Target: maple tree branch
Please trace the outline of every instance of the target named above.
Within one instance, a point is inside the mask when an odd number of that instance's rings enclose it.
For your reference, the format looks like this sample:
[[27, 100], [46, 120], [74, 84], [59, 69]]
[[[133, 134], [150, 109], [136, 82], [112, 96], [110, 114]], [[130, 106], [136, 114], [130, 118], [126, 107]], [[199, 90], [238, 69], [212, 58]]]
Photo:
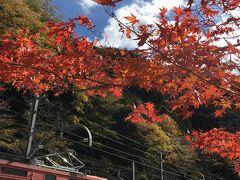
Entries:
[[[53, 74], [53, 75], [57, 76], [59, 75], [54, 72], [50, 71], [37, 67], [32, 67], [34, 66], [29, 67], [22, 64], [15, 63], [11, 62], [6, 62], [0, 61], [0, 63], [16, 66], [23, 68], [28, 68], [32, 69], [36, 71], [42, 71], [49, 74]], [[101, 87], [105, 86], [105, 87], [109, 86], [112, 87], [110, 86], [117, 87], [125, 87], [125, 86], [118, 84], [109, 83], [96, 80], [86, 77], [80, 76], [82, 77], [78, 77], [78, 78], [87, 80], [95, 83], [103, 85]], [[70, 76], [66, 75], [67, 78], [72, 78], [72, 76]], [[83, 88], [82, 90], [84, 90]]]
[[[240, 93], [235, 92], [227, 89], [218, 84], [206, 79], [200, 75], [194, 72], [190, 69], [184, 67], [180, 65], [179, 65], [170, 59], [166, 57], [166, 60], [174, 65], [179, 68], [197, 77], [203, 81], [216, 87], [217, 88], [234, 95], [239, 96], [240, 96]], [[139, 34], [134, 30], [133, 30], [127, 26], [118, 19], [114, 13], [111, 13], [107, 10], [105, 10], [105, 11], [109, 16], [113, 18], [119, 23], [123, 26], [128, 29], [137, 36], [139, 36]], [[163, 57], [164, 55], [164, 54], [156, 48], [149, 43], [147, 42], [145, 42], [147, 45], [153, 49], [154, 49], [159, 52]]]

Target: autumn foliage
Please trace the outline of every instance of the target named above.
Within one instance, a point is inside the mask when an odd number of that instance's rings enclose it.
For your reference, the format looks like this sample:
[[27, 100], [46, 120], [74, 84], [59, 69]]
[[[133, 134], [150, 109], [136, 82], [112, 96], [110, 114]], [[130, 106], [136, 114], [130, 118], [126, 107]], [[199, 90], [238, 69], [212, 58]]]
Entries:
[[222, 129], [213, 129], [209, 131], [204, 133], [203, 133], [196, 131], [195, 130], [192, 134], [192, 140], [189, 135], [185, 138], [191, 143], [193, 148], [197, 148], [206, 152], [215, 154], [219, 154], [221, 158], [226, 158], [230, 159], [235, 167], [235, 168], [239, 175], [240, 175], [239, 167], [240, 159], [240, 131], [235, 134], [226, 131]]
[[[0, 81], [14, 86], [19, 89], [28, 90], [37, 95], [51, 90], [59, 94], [74, 86], [91, 95], [105, 95], [110, 92], [117, 96], [121, 96], [123, 89], [135, 85], [148, 91], [154, 90], [169, 97], [167, 102], [173, 112], [184, 118], [190, 118], [195, 110], [202, 106], [214, 105], [216, 108], [215, 117], [222, 116], [227, 109], [240, 107], [240, 79], [235, 71], [240, 71], [239, 65], [240, 47], [239, 33], [240, 17], [232, 15], [235, 11], [239, 11], [239, 0], [226, 1], [222, 0], [203, 0], [199, 1], [189, 0], [186, 6], [176, 7], [170, 10], [160, 7], [158, 21], [151, 24], [142, 24], [136, 15], [130, 13], [125, 18], [130, 23], [124, 24], [112, 13], [106, 12], [119, 23], [119, 32], [137, 41], [138, 48], [130, 53], [114, 50], [107, 50], [103, 53], [96, 48], [98, 41], [90, 41], [85, 37], [74, 34], [74, 28], [78, 25], [88, 29], [95, 28], [92, 23], [86, 16], [80, 16], [65, 22], [50, 22], [37, 33], [32, 33], [25, 29], [15, 33], [10, 32], [1, 37], [0, 62], [1, 66]], [[194, 133], [194, 146], [233, 160], [237, 171], [240, 172], [239, 163], [239, 132], [233, 134], [220, 130], [213, 130], [206, 133]], [[157, 114], [151, 103], [136, 106], [126, 120], [137, 122], [144, 116], [150, 122], [160, 122], [161, 118]], [[114, 6], [121, 0], [95, 0], [99, 5]], [[121, 54], [119, 58], [113, 60], [113, 54]], [[229, 152], [224, 154], [225, 150]]]
[[164, 120], [170, 120], [170, 116], [169, 118], [168, 115], [164, 114], [160, 116], [159, 115], [158, 116], [153, 104], [149, 102], [148, 102], [144, 104], [141, 104], [138, 106], [133, 105], [133, 110], [131, 114], [126, 118], [127, 121], [131, 121], [133, 123], [139, 123], [143, 121], [146, 121], [148, 123], [160, 123]]
[[[113, 78], [107, 75], [108, 71], [108, 61], [110, 61], [110, 57], [103, 57], [97, 54], [96, 50], [94, 48], [95, 42], [89, 42], [86, 37], [81, 37], [73, 36], [73, 30], [76, 24], [76, 23], [90, 29], [94, 27], [87, 17], [80, 16], [67, 22], [63, 22], [57, 23], [53, 22], [49, 22], [39, 33], [33, 34], [27, 30], [22, 30], [17, 34], [10, 33], [3, 36], [1, 40], [1, 62], [0, 81], [11, 84], [20, 89], [32, 91], [35, 95], [40, 94], [51, 90], [60, 93], [68, 89], [74, 85], [85, 91], [89, 90], [88, 93], [92, 93], [90, 90], [98, 89], [99, 86], [105, 86], [109, 83], [113, 82]], [[103, 79], [104, 83], [100, 83]]]

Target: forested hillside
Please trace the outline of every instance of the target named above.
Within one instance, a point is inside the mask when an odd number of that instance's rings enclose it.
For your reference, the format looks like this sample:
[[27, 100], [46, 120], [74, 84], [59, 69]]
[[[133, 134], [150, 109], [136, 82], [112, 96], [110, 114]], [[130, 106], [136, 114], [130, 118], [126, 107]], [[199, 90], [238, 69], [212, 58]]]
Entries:
[[[233, 180], [238, 178], [236, 174], [232, 169], [232, 165], [230, 161], [221, 159], [218, 155], [211, 155], [206, 152], [193, 150], [184, 137], [193, 129], [199, 129], [203, 131], [209, 130], [215, 127], [225, 128], [229, 131], [234, 132], [240, 128], [240, 111], [234, 110], [229, 111], [220, 118], [215, 118], [213, 114], [217, 107], [212, 106], [199, 108], [191, 118], [187, 120], [183, 120], [176, 114], [172, 113], [166, 102], [169, 97], [161, 95], [158, 91], [147, 91], [138, 87], [133, 86], [123, 91], [123, 96], [118, 97], [108, 94], [104, 98], [100, 95], [93, 97], [82, 92], [79, 88], [72, 86], [69, 91], [56, 96], [55, 92], [51, 91], [43, 95], [39, 96], [39, 105], [37, 115], [36, 129], [34, 134], [33, 149], [31, 153], [32, 158], [38, 156], [58, 152], [62, 152], [68, 149], [76, 151], [77, 156], [86, 166], [83, 171], [105, 177], [111, 180], [124, 179], [131, 179], [132, 173], [132, 162], [136, 162], [136, 180], [149, 180], [160, 179], [161, 173], [161, 162], [162, 162], [164, 177], [169, 180], [186, 179], [198, 179], [202, 178], [201, 174], [204, 174], [205, 178], [210, 180], [225, 179]], [[32, 110], [36, 96], [29, 91], [23, 91], [5, 83], [0, 83], [4, 90], [0, 92], [0, 134], [0, 151], [5, 153], [14, 154], [20, 156], [25, 156], [26, 146], [27, 140], [29, 136], [29, 132]], [[18, 31], [22, 28], [26, 28], [32, 31], [36, 31], [45, 23], [49, 20], [59, 18], [57, 7], [52, 7], [49, 0], [0, 0], [0, 16], [1, 20], [0, 29], [1, 36], [9, 30]], [[132, 108], [142, 103], [154, 102], [157, 109], [166, 115], [160, 123], [149, 123], [146, 121], [138, 123], [133, 123], [125, 120], [131, 112]], [[101, 49], [95, 48], [102, 53], [111, 52], [113, 57], [121, 53], [118, 49], [111, 48]], [[89, 128], [93, 136], [93, 147], [88, 147], [87, 133], [83, 126]], [[130, 54], [133, 52], [126, 52]]]

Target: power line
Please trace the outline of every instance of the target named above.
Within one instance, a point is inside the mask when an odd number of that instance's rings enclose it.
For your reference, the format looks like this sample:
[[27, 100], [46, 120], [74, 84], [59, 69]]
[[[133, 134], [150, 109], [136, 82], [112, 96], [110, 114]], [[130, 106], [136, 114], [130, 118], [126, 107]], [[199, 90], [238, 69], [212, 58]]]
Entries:
[[[132, 139], [118, 133], [100, 125], [94, 122], [91, 122], [101, 128], [117, 135], [128, 140], [130, 140], [130, 141], [149, 149], [155, 151], [153, 152], [161, 153], [164, 151], [156, 151], [155, 149], [147, 147], [147, 146], [140, 143]], [[107, 139], [122, 145], [126, 147], [128, 147], [134, 149], [138, 151], [149, 155], [153, 157], [157, 157], [155, 156], [154, 155], [147, 152], [145, 152], [141, 150], [128, 145], [113, 139], [103, 135], [97, 134], [99, 133], [92, 132], [92, 133]], [[188, 172], [192, 172], [192, 170], [184, 168], [184, 167], [174, 164], [170, 162], [169, 163], [176, 167]], [[65, 109], [57, 106], [49, 102], [47, 102], [54, 106], [64, 111], [66, 111]], [[168, 154], [171, 152], [167, 152]], [[86, 122], [85, 120], [82, 121]], [[165, 151], [164, 154], [166, 153]], [[112, 149], [114, 149], [113, 147]], [[197, 172], [199, 172], [198, 170]]]
[[[149, 154], [150, 155], [155, 157], [155, 156], [149, 153], [133, 147], [128, 145], [121, 142], [108, 137], [97, 133], [95, 132], [91, 132], [97, 135], [112, 141], [122, 145], [126, 147], [128, 147], [136, 150], [140, 152]], [[102, 128], [108, 131], [112, 131], [111, 132], [128, 139], [131, 141], [143, 146], [142, 144], [134, 140], [120, 134], [115, 132], [100, 125], [96, 123], [92, 122], [93, 124], [97, 125]], [[84, 139], [84, 137], [77, 135], [65, 130], [61, 130], [64, 132], [67, 132], [68, 133]], [[53, 104], [49, 102], [48, 103], [56, 107], [61, 110], [69, 112], [69, 111], [66, 110]], [[50, 124], [45, 122], [39, 121], [41, 123], [47, 125], [51, 127], [56, 128], [56, 127]], [[20, 113], [17, 114], [21, 115]], [[85, 122], [84, 119], [83, 121]], [[24, 104], [26, 104], [25, 102]], [[52, 119], [51, 117], [50, 119]], [[145, 147], [147, 147], [146, 145]]]
[[[121, 151], [114, 148], [108, 147], [110, 146], [102, 145], [103, 146], [112, 150], [118, 151], [118, 152], [126, 154], [132, 156], [143, 159], [148, 160], [150, 160], [139, 156], [133, 155], [132, 154]], [[139, 162], [138, 162], [139, 164], [150, 167], [154, 168], [154, 166], [149, 165]], [[67, 131], [63, 131], [65, 132], [73, 135], [79, 137], [84, 138], [73, 133]], [[56, 127], [55, 127], [50, 124], [41, 122], [42, 123], [47, 125], [53, 128], [54, 129], [56, 129]], [[135, 162], [136, 161], [125, 157], [124, 158]], [[173, 173], [165, 170], [166, 173], [175, 174]], [[102, 150], [100, 151], [105, 152], [107, 152], [108, 154], [111, 152], [109, 152]], [[21, 114], [14, 111], [11, 111], [18, 114]], [[74, 141], [74, 142], [80, 144], [77, 141]], [[69, 139], [64, 137], [64, 139], [66, 139], [71, 140]], [[94, 147], [94, 149], [96, 149], [101, 150], [99, 149]], [[117, 156], [122, 157], [124, 156], [122, 156], [118, 155]], [[174, 175], [178, 175], [178, 176], [180, 175], [176, 174]], [[27, 126], [28, 128], [30, 127], [28, 126]], [[83, 145], [84, 144], [80, 143], [81, 144]], [[116, 156], [116, 155], [115, 153], [114, 155]], [[112, 154], [113, 156], [113, 153], [111, 153]]]
[[[107, 146], [103, 144], [95, 143], [96, 145], [100, 145], [100, 146], [114, 150], [127, 155], [135, 157], [146, 160], [147, 160], [149, 161], [150, 160], [143, 157], [135, 155], [128, 153], [125, 152], [111, 147], [109, 146]], [[83, 139], [86, 139], [83, 137], [78, 135], [65, 130], [61, 130], [58, 128], [48, 123], [40, 121], [37, 122], [41, 122], [39, 123], [52, 127], [54, 129], [59, 130], [66, 133], [70, 134], [74, 136], [79, 137]], [[30, 126], [19, 124], [21, 123], [17, 123], [13, 122], [14, 123], [27, 128], [30, 128]], [[10, 110], [11, 112], [21, 115], [21, 114], [15, 111]], [[36, 129], [38, 130], [37, 127]], [[44, 131], [43, 129], [42, 131]]]
[[[154, 151], [159, 153], [159, 152], [140, 143], [134, 140], [120, 134], [116, 132], [106, 128], [96, 123], [92, 122], [94, 124], [95, 124], [100, 127], [117, 135], [129, 140], [147, 148], [150, 149], [154, 150]], [[101, 135], [97, 133], [93, 132], [95, 134], [102, 137], [112, 141], [118, 143], [122, 145], [136, 150], [143, 153], [146, 153], [152, 156], [153, 157], [157, 157], [147, 152], [145, 152], [141, 150], [128, 145], [113, 139], [103, 135]], [[185, 167], [179, 166], [170, 162], [167, 163], [172, 164], [172, 166], [174, 166], [188, 172], [192, 172], [192, 170], [184, 168]], [[84, 137], [78, 135], [65, 130], [61, 129], [62, 130], [62, 131], [80, 138], [85, 139]], [[63, 111], [68, 112], [72, 111], [72, 109], [67, 111], [67, 110], [49, 102], [46, 102], [54, 106]], [[55, 129], [60, 129], [60, 128], [56, 128], [56, 127], [50, 124], [46, 123], [44, 123], [51, 127]], [[108, 146], [104, 145], [105, 146], [112, 149], [112, 150], [115, 149]], [[144, 158], [139, 156], [138, 158]], [[134, 155], [130, 154], [132, 155], [130, 156], [136, 156]], [[19, 102], [18, 100], [14, 100], [14, 101], [18, 101]], [[43, 123], [41, 120], [40, 123]], [[122, 151], [122, 153], [126, 153], [124, 152]], [[18, 114], [22, 115], [19, 113], [18, 113]], [[120, 151], [120, 150], [116, 150], [118, 151]], [[194, 166], [189, 166], [192, 167]], [[203, 172], [205, 171], [200, 171]], [[52, 119], [51, 117], [50, 119]], [[197, 172], [199, 172], [198, 170]], [[209, 174], [208, 172], [207, 174]]]
[[[57, 128], [50, 124], [44, 122], [40, 122], [51, 127], [56, 130], [60, 128]], [[185, 175], [184, 178], [186, 175], [186, 174], [171, 168], [170, 169], [177, 173], [181, 173], [181, 174]], [[78, 137], [82, 137], [78, 135], [70, 132], [68, 131], [63, 131], [65, 132], [73, 135]], [[164, 172], [170, 174], [174, 174], [173, 172], [165, 170]], [[120, 153], [124, 153], [126, 154], [131, 155], [133, 154], [126, 153], [122, 151], [118, 150], [116, 151], [119, 151]], [[108, 146], [103, 145], [105, 146], [103, 147], [111, 148], [109, 149], [116, 150], [115, 148], [112, 148]], [[39, 129], [35, 129], [37, 130], [46, 132], [46, 131]], [[143, 164], [141, 165], [145, 166], [147, 165], [139, 162], [139, 164]], [[139, 157], [138, 155], [138, 158], [142, 158], [144, 157]], [[97, 149], [99, 148], [95, 148], [93, 149]], [[136, 161], [134, 160], [130, 159], [133, 161]], [[146, 159], [144, 160], [148, 160], [150, 159]], [[149, 167], [148, 164], [147, 167]], [[169, 169], [168, 166], [167, 169]], [[76, 140], [75, 142], [77, 143]], [[83, 145], [82, 142], [81, 144]], [[18, 114], [20, 114], [19, 112]], [[27, 127], [29, 127], [28, 125]], [[104, 151], [103, 149], [102, 151]], [[187, 176], [189, 176], [188, 174]]]
[[97, 134], [96, 135], [104, 138], [112, 141], [121, 145], [135, 150], [140, 152], [144, 154], [147, 154], [151, 156], [155, 157], [157, 156], [153, 156], [155, 155], [149, 153], [145, 151], [143, 151], [134, 147], [128, 145], [121, 142], [108, 137], [97, 133], [96, 132], [92, 132], [93, 134]]
[[[160, 170], [160, 169], [155, 167], [155, 166], [148, 165], [141, 162], [135, 161], [137, 160], [130, 159], [126, 157], [119, 155], [115, 154], [111, 152], [106, 151], [95, 147], [90, 147], [93, 149], [104, 152], [111, 155], [119, 157], [123, 159], [133, 161], [144, 166], [146, 166], [152, 168], [156, 170]], [[103, 146], [113, 150], [123, 153], [128, 155], [137, 157], [143, 159], [148, 160], [150, 160], [139, 156], [132, 155], [132, 154], [121, 151], [114, 148], [112, 148], [108, 146], [105, 145]], [[62, 138], [71, 142], [72, 142], [88, 147], [90, 146], [87, 145], [74, 140], [72, 140], [68, 138], [62, 136]], [[164, 170], [162, 170], [166, 173], [179, 176], [181, 175], [177, 174], [176, 174], [170, 171]], [[47, 125], [53, 128], [54, 129], [55, 129], [57, 128], [47, 123], [41, 122], [42, 123]], [[82, 137], [80, 136], [79, 136], [73, 133], [70, 133], [73, 135], [78, 137]], [[176, 170], [174, 171], [178, 173], [180, 172], [182, 175], [182, 172]], [[63, 132], [69, 133], [71, 132], [65, 131]], [[191, 177], [193, 176], [188, 175], [187, 176]], [[185, 177], [185, 176], [181, 176], [184, 177]], [[42, 131], [44, 131], [43, 129]]]
[[[114, 155], [120, 157], [125, 158], [123, 159], [128, 160], [132, 161], [137, 162], [137, 161], [131, 159], [118, 155], [114, 154], [110, 152], [105, 151], [94, 147], [93, 149], [102, 151], [103, 152]], [[80, 143], [76, 141], [63, 137], [62, 138], [67, 140], [70, 141], [71, 141], [75, 143], [83, 145], [88, 147], [90, 147], [82, 143]], [[150, 167], [155, 167], [150, 165], [149, 165], [139, 162], [137, 163], [139, 164]], [[43, 123], [46, 124], [52, 127], [52, 128], [56, 129], [55, 127], [50, 125], [50, 124], [47, 123]], [[109, 148], [110, 148], [114, 150], [118, 150], [107, 146], [103, 146]], [[173, 173], [165, 170], [166, 173], [175, 174]], [[75, 136], [79, 136], [78, 135], [71, 133], [71, 134]], [[127, 155], [131, 155], [133, 154], [126, 153]], [[144, 159], [141, 157], [137, 156], [136, 157]], [[126, 152], [121, 151], [119, 152], [124, 153]], [[71, 132], [66, 131], [65, 132], [69, 133]], [[42, 130], [40, 131], [47, 132], [43, 130]], [[147, 159], [143, 158], [146, 160], [149, 160]], [[30, 127], [28, 126], [27, 126], [28, 128]], [[175, 175], [177, 175], [176, 173]]]
[[[95, 134], [102, 137], [110, 140], [117, 143], [122, 145], [136, 150], [143, 153], [147, 153], [141, 150], [128, 145], [121, 142], [108, 137], [103, 135], [101, 135], [97, 133], [93, 132]], [[56, 127], [48, 123], [40, 121], [38, 121], [39, 123], [47, 125], [55, 129], [60, 129], [60, 128], [56, 128]], [[68, 131], [61, 129], [63, 133], [64, 132], [66, 132], [67, 133], [81, 138], [83, 139], [85, 138], [76, 134], [74, 134]], [[66, 111], [66, 110], [51, 103], [50, 104], [62, 110]], [[107, 130], [115, 133], [115, 132], [106, 128], [105, 128], [101, 126], [102, 128], [107, 129]], [[15, 112], [16, 113], [20, 115], [22, 115], [22, 114]], [[155, 156], [149, 153], [148, 154], [153, 156]], [[99, 124], [93, 123], [97, 125]], [[117, 133], [116, 133], [116, 134], [121, 135]], [[25, 102], [24, 104], [26, 104]], [[50, 119], [52, 119], [51, 117]]]
[[[161, 151], [157, 151], [154, 149], [150, 148], [143, 144], [138, 142], [138, 141], [132, 139], [116, 132], [106, 128], [103, 126], [101, 126], [101, 125], [94, 122], [90, 122], [93, 124], [97, 125], [98, 127], [102, 127], [101, 128], [106, 130], [121, 137], [130, 141], [134, 143], [144, 147], [152, 150], [158, 153], [170, 153], [168, 152]], [[70, 112], [65, 109], [57, 106], [49, 102], [48, 103], [64, 111], [68, 112]], [[82, 119], [82, 121], [86, 122], [86, 121]]]
[[[115, 134], [132, 142], [139, 145], [151, 150], [152, 150], [158, 153], [169, 153], [171, 152], [161, 151], [157, 151], [154, 149], [150, 148], [147, 146], [141, 143], [139, 143], [139, 142], [128, 137], [118, 133], [103, 126], [101, 126], [101, 125], [94, 122], [91, 122], [91, 123], [96, 125], [101, 128], [111, 132], [111, 133]], [[96, 134], [100, 136], [104, 137], [108, 139], [123, 145], [130, 148], [140, 151], [144, 153], [146, 153], [146, 152], [141, 150], [128, 145], [116, 140], [110, 138], [106, 136], [95, 133]], [[47, 103], [53, 106], [54, 106], [59, 109], [68, 113], [72, 111], [73, 110], [75, 109], [73, 108], [72, 108], [68, 110], [67, 110], [52, 103], [48, 101]], [[82, 119], [82, 121], [86, 122], [86, 121]]]
[[[109, 147], [111, 146], [107, 146], [103, 144], [95, 143], [96, 144], [99, 146], [100, 146], [116, 151], [130, 156], [140, 158], [138, 159], [143, 159], [147, 161], [149, 161], [149, 159], [139, 156], [124, 152], [124, 151], [119, 150], [115, 148]], [[108, 139], [121, 144], [128, 147], [132, 148], [132, 147], [127, 145], [115, 140], [102, 135], [100, 135], [94, 132], [91, 133], [93, 133], [100, 136]], [[65, 132], [69, 134], [73, 135], [77, 137], [80, 137], [84, 139], [83, 137], [78, 135], [65, 130], [62, 130], [62, 132]], [[183, 167], [175, 165], [176, 167], [184, 169], [185, 171], [192, 172], [191, 170], [183, 168]], [[53, 128], [56, 128], [50, 124], [43, 122], [39, 122], [41, 123], [49, 126]], [[133, 148], [144, 153], [146, 153], [146, 152], [139, 150], [135, 148]], [[149, 153], [147, 153], [153, 157], [155, 157], [155, 156]]]
[[[53, 128], [54, 129], [61, 130], [62, 132], [66, 132], [67, 133], [83, 139], [85, 139], [85, 138], [79, 135], [72, 133], [68, 131], [66, 131], [58, 127], [55, 127], [55, 126], [45, 122], [41, 121], [36, 121], [38, 122], [49, 126]], [[8, 109], [8, 111], [9, 111], [16, 114], [21, 115], [22, 115], [22, 114], [16, 111], [15, 111]], [[29, 121], [29, 119], [28, 119], [24, 117], [22, 118]], [[22, 102], [23, 104], [28, 105], [26, 103]], [[13, 100], [19, 102], [21, 101]], [[31, 126], [26, 126], [29, 127]], [[52, 119], [51, 117], [50, 119]], [[36, 127], [35, 129], [37, 129]]]
[[[172, 152], [164, 151], [156, 151], [156, 150], [145, 145], [139, 142], [128, 137], [118, 133], [103, 126], [94, 122], [90, 122], [93, 124], [97, 126], [102, 128], [103, 129], [119, 136], [122, 138], [126, 139], [136, 144], [146, 148], [153, 151], [157, 153], [163, 153], [165, 155], [169, 154]], [[139, 149], [128, 145], [121, 142], [108, 137], [103, 135], [97, 134], [99, 133], [91, 132], [97, 135], [112, 141], [122, 145], [143, 153], [146, 154], [147, 154], [153, 157], [157, 157], [152, 154], [145, 151], [143, 151]], [[192, 172], [192, 170], [190, 169], [188, 169], [176, 164], [174, 164], [168, 161], [169, 164], [176, 167], [188, 172]], [[68, 111], [65, 109], [57, 106], [49, 102], [48, 103], [64, 111], [69, 112], [72, 110], [68, 110]], [[217, 177], [216, 175], [212, 174], [201, 169], [201, 173], [202, 172], [206, 174], [210, 174], [209, 175]], [[187, 165], [192, 168], [193, 167], [196, 171], [196, 173], [199, 173], [199, 169], [198, 169], [195, 167], [190, 165]], [[83, 118], [82, 121], [86, 122]], [[172, 158], [172, 159], [176, 161], [176, 159]], [[73, 111], [73, 108], [72, 109]]]
[[81, 136], [68, 131], [62, 129], [58, 127], [56, 127], [48, 123], [41, 121], [37, 121], [40, 123], [48, 126], [53, 128], [55, 130], [61, 130], [59, 131], [64, 132], [72, 135], [83, 139], [84, 141], [85, 138]]
[[151, 160], [140, 156], [139, 156], [132, 154], [119, 150], [115, 148], [113, 148], [109, 146], [107, 146], [103, 144], [97, 143], [93, 143], [96, 145], [100, 146], [113, 150], [127, 155], [138, 158], [144, 160], [149, 161]]
[[[139, 156], [129, 153], [125, 152], [115, 148], [113, 148], [109, 146], [102, 144], [94, 142], [94, 144], [100, 146], [116, 151], [127, 155], [141, 159], [148, 161], [149, 161], [149, 159]], [[63, 130], [61, 131], [69, 134], [70, 134], [74, 136], [79, 137], [84, 139], [84, 137], [78, 135], [65, 130]], [[60, 129], [53, 126], [50, 124], [43, 122], [39, 122], [41, 123], [49, 126], [55, 129]]]
[[[103, 147], [119, 152], [123, 154], [130, 155], [128, 156], [136, 157], [140, 159], [144, 159], [144, 160], [148, 161], [151, 159], [149, 159], [139, 156], [124, 152], [124, 151], [119, 150], [115, 148], [113, 148], [109, 146], [103, 145], [105, 144], [93, 143]], [[65, 132], [73, 135], [77, 137], [82, 137], [78, 135], [65, 130], [62, 132]], [[175, 164], [176, 167], [181, 169], [181, 168], [185, 170], [187, 172], [192, 172], [191, 170], [183, 168], [184, 167], [176, 166]], [[43, 122], [40, 123], [42, 123], [56, 129], [55, 127], [47, 123]], [[185, 175], [187, 174], [176, 170], [173, 171], [177, 172], [181, 172], [180, 173]], [[134, 161], [136, 160], [131, 160]], [[168, 168], [171, 169], [173, 168]]]
[[[86, 147], [91, 148], [95, 150], [100, 151], [107, 154], [120, 158], [126, 160], [133, 162], [133, 161], [138, 164], [151, 168], [156, 170], [160, 171], [162, 170], [154, 166], [147, 164], [137, 161], [134, 160], [120, 155], [112, 153], [113, 152], [109, 152], [95, 147], [90, 147], [87, 145], [76, 141], [68, 138], [62, 137], [64, 139], [70, 142], [78, 144]], [[179, 174], [176, 174], [176, 173], [165, 170], [163, 170], [165, 173], [170, 174], [181, 177], [185, 177]], [[193, 180], [187, 177], [184, 178], [188, 179]], [[194, 176], [193, 179], [196, 179]]]
[[[205, 173], [207, 173], [203, 175], [206, 175], [207, 174], [207, 176], [219, 178], [220, 177], [214, 174], [209, 173], [211, 172], [207, 172], [200, 168], [198, 168], [194, 166], [192, 166], [187, 163], [182, 162], [182, 161], [181, 159], [181, 164], [185, 164], [183, 165], [190, 167], [191, 169], [195, 169], [198, 173], [199, 171]], [[172, 164], [172, 163], [168, 161], [166, 162], [174, 166], [178, 166], [176, 164]], [[170, 159], [175, 160], [177, 160], [171, 157], [170, 158]]]
[[[116, 132], [106, 128], [106, 127], [101, 126], [101, 125], [94, 122], [91, 122], [94, 124], [103, 129], [108, 131], [121, 137], [144, 147], [154, 151], [155, 152], [159, 153], [163, 153], [163, 151], [156, 151], [155, 149], [147, 147], [147, 146], [136, 141], [132, 139], [120, 134]], [[97, 133], [93, 132], [93, 133], [97, 135], [105, 138], [109, 140], [113, 141], [122, 145], [136, 150], [143, 153], [146, 153], [152, 156], [153, 157], [157, 157], [155, 156], [154, 155], [147, 152], [145, 152], [141, 150], [128, 145], [113, 139], [103, 135], [101, 135]], [[172, 164], [170, 165], [174, 166], [187, 172], [194, 172], [190, 169], [187, 169], [181, 166], [174, 164], [170, 162], [167, 163]], [[61, 107], [55, 105], [49, 102], [48, 103], [50, 104], [61, 110], [66, 111], [64, 112], [69, 112], [72, 110], [67, 110]], [[167, 153], [172, 153], [170, 152], [166, 152], [165, 150], [164, 154]], [[87, 121], [83, 120], [81, 120], [85, 122]], [[197, 174], [199, 171], [196, 171]], [[200, 171], [202, 172], [204, 172], [205, 171]], [[208, 173], [206, 172], [205, 172], [206, 174]], [[193, 167], [192, 165], [191, 167]]]
[[14, 124], [15, 124], [24, 128], [29, 129], [30, 127], [31, 126], [20, 124], [22, 123], [18, 123], [14, 121], [10, 120], [7, 121]]
[[[147, 152], [145, 152], [136, 148], [130, 147], [132, 146], [127, 145], [115, 140], [110, 138], [103, 135], [97, 134], [99, 133], [92, 132], [92, 133], [102, 137], [110, 140], [120, 144], [127, 147], [134, 149], [140, 152], [145, 153], [153, 157], [153, 158], [157, 156], [154, 156], [154, 155]], [[191, 169], [187, 169], [181, 166], [179, 166], [170, 162], [167, 163], [172, 164], [170, 165], [174, 166], [183, 170], [187, 172], [192, 172], [192, 170]], [[188, 165], [190, 166], [188, 167], [194, 167], [192, 166]], [[199, 172], [198, 170], [196, 173]], [[113, 147], [112, 149], [114, 149]]]

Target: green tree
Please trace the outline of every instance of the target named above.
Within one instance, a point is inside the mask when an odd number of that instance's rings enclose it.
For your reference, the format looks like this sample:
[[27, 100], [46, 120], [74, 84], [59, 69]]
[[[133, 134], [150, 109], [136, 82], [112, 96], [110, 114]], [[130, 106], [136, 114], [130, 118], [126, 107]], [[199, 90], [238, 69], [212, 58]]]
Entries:
[[27, 28], [32, 31], [37, 31], [37, 29], [43, 25], [43, 22], [45, 22], [51, 18], [55, 17], [53, 16], [54, 12], [56, 12], [54, 8], [50, 5], [49, 1], [45, 0], [0, 0], [0, 17], [1, 21], [0, 28], [0, 34], [2, 34], [6, 32], [6, 30], [16, 30], [22, 28]]

